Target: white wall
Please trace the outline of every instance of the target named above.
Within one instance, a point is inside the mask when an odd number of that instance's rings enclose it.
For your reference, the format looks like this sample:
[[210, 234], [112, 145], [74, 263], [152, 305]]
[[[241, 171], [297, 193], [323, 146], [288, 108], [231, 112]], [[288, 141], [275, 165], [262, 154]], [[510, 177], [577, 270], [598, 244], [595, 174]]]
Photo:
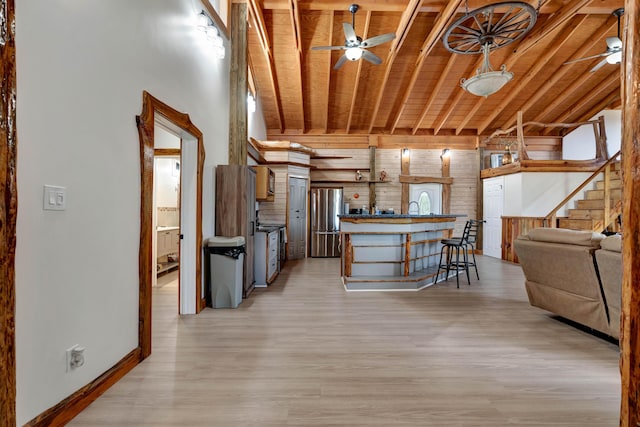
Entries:
[[256, 100], [256, 107], [255, 112], [248, 111], [248, 137], [252, 137], [259, 141], [267, 140], [267, 133], [262, 106], [259, 95]]
[[[595, 135], [593, 130], [593, 126], [584, 125], [577, 128], [563, 138], [563, 159], [572, 160], [586, 160], [595, 158]], [[607, 138], [607, 145], [609, 157], [614, 154], [621, 148], [621, 110], [603, 110], [589, 120], [597, 119], [600, 116], [604, 116], [605, 122], [605, 131]]]
[[[134, 117], [141, 112], [143, 89], [176, 109], [190, 114], [191, 121], [203, 131], [206, 154], [204, 188], [203, 235], [213, 230], [213, 166], [228, 160], [229, 48], [225, 60], [216, 60], [206, 49], [192, 23], [202, 7], [196, 0], [123, 0], [70, 2], [65, 0], [16, 1], [17, 81], [17, 128], [20, 141], [17, 184], [19, 189], [17, 228], [16, 279], [17, 419], [20, 426], [98, 377], [138, 345], [138, 257], [140, 214], [140, 184], [139, 143]], [[67, 186], [67, 210], [58, 212], [42, 210], [43, 184]], [[65, 350], [76, 343], [86, 347], [86, 364], [75, 372], [65, 373]]]
[[[541, 217], [545, 216], [570, 193], [582, 183], [592, 173], [562, 172], [526, 172], [504, 176], [505, 197], [504, 216], [526, 216]], [[573, 202], [569, 202], [566, 206], [559, 211], [558, 215], [562, 216], [566, 215], [566, 209], [574, 207]], [[582, 193], [578, 193], [576, 199], [582, 198]]]

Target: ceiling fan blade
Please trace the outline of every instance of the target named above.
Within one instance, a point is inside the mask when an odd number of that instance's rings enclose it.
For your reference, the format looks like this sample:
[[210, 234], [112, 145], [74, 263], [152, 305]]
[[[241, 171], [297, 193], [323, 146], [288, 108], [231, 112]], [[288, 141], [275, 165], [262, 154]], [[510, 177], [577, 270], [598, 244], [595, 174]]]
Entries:
[[343, 46], [315, 46], [310, 48], [312, 49], [310, 50], [340, 50], [347, 49]]
[[378, 65], [382, 63], [382, 59], [373, 53], [363, 49], [362, 58], [376, 65]]
[[620, 38], [613, 36], [615, 37], [607, 37], [606, 39], [606, 43], [609, 49], [615, 50], [623, 48], [622, 47], [622, 42]]
[[611, 53], [607, 52], [605, 52], [603, 53], [587, 57], [577, 59], [565, 62], [562, 64], [565, 65], [583, 61], [592, 59], [609, 55]]
[[594, 72], [596, 71], [606, 64], [607, 64], [607, 58], [605, 58], [596, 65], [590, 70], [590, 72]]
[[343, 29], [345, 34], [345, 38], [348, 43], [357, 43], [358, 41], [357, 36], [354, 29], [351, 24], [347, 23], [343, 23]]
[[365, 40], [361, 43], [361, 47], [372, 47], [386, 42], [394, 39], [395, 37], [395, 33], [388, 33], [386, 34], [378, 35]]
[[336, 70], [340, 68], [347, 60], [347, 59], [346, 55], [342, 55], [334, 66], [333, 69]]

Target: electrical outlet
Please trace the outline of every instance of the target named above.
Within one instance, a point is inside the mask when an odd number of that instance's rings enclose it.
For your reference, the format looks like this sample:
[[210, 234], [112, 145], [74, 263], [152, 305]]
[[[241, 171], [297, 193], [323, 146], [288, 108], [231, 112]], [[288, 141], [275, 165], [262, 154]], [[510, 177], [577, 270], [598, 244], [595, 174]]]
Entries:
[[84, 365], [85, 361], [85, 357], [84, 354], [85, 348], [80, 346], [77, 344], [66, 350], [66, 368], [67, 372], [71, 371]]

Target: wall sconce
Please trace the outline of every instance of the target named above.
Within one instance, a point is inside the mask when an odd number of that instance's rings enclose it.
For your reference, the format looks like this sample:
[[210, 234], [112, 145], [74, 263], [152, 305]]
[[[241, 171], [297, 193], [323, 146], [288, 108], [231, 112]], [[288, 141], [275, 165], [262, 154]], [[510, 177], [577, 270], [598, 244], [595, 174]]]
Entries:
[[206, 40], [212, 47], [215, 56], [219, 59], [224, 59], [226, 53], [223, 40], [218, 29], [214, 24], [210, 17], [202, 10], [197, 16], [197, 20], [196, 27], [203, 33]]
[[442, 150], [441, 158], [449, 158], [451, 153], [449, 148], [446, 148]]
[[410, 150], [407, 148], [403, 148], [402, 151], [402, 156], [405, 157], [409, 156], [410, 154]]

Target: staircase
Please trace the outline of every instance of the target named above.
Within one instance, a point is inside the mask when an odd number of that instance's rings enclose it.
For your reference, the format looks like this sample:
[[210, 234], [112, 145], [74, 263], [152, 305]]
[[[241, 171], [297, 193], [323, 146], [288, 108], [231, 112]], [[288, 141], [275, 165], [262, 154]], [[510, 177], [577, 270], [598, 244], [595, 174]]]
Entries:
[[609, 196], [610, 200], [609, 213], [609, 218], [605, 220], [605, 177], [595, 182], [595, 189], [585, 190], [583, 199], [575, 201], [575, 209], [568, 209], [568, 217], [558, 218], [557, 228], [562, 228], [580, 230], [587, 230], [601, 232], [606, 229], [610, 231], [620, 231], [620, 226], [616, 219], [622, 212], [622, 200], [620, 162], [617, 161], [608, 166], [609, 170]]

